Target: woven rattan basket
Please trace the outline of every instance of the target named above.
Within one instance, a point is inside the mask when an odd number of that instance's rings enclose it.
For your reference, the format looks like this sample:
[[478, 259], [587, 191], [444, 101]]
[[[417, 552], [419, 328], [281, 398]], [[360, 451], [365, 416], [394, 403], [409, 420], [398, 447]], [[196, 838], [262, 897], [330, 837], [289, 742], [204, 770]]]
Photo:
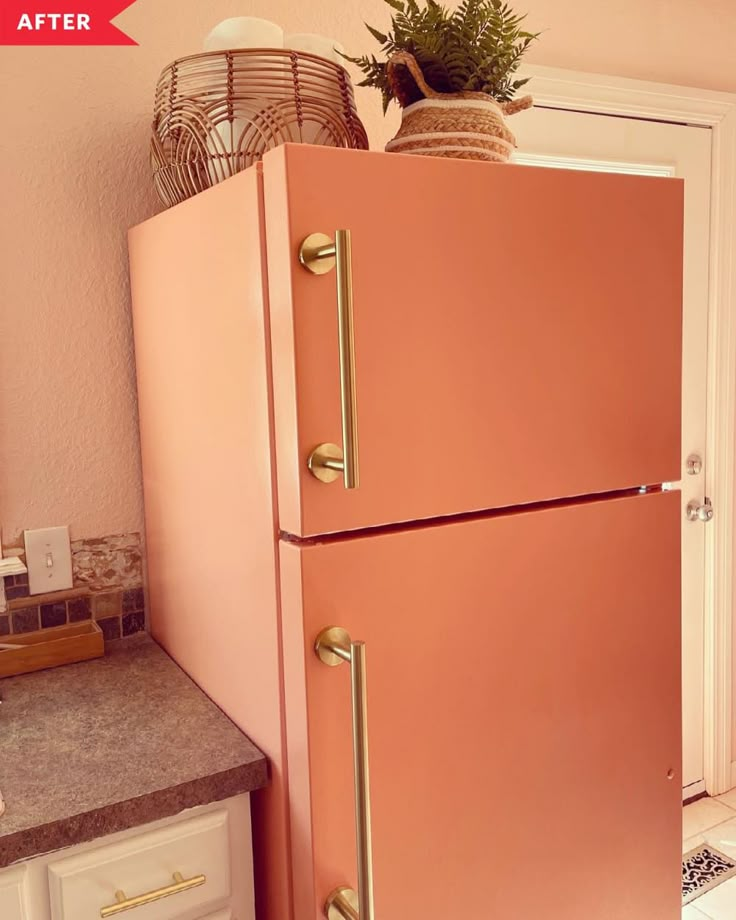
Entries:
[[525, 96], [511, 102], [499, 103], [486, 93], [474, 92], [439, 93], [429, 87], [415, 58], [407, 52], [396, 52], [389, 60], [387, 66], [388, 76], [397, 97], [402, 102], [402, 84], [405, 78], [399, 69], [407, 68], [425, 98], [403, 108], [401, 127], [395, 138], [386, 145], [386, 151], [445, 157], [503, 162], [508, 160], [516, 145], [514, 136], [507, 126], [504, 117], [530, 107], [532, 103], [532, 96]]
[[171, 206], [231, 176], [260, 159], [266, 151], [286, 142], [303, 142], [327, 146], [367, 149], [368, 143], [364, 128], [357, 115], [350, 77], [342, 66], [315, 55], [281, 49], [245, 49], [201, 54], [179, 59], [163, 70], [156, 89], [151, 147], [151, 162], [156, 191], [166, 206]]

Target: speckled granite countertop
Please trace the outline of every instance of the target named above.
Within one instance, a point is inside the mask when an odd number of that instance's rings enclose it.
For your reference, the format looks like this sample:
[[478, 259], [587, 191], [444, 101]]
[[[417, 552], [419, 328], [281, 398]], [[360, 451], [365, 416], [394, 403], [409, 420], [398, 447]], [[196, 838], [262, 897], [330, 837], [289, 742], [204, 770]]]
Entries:
[[267, 764], [264, 756], [147, 635], [108, 644], [105, 658], [0, 680], [0, 788], [7, 809], [0, 819], [0, 868], [28, 857], [170, 816], [190, 807], [219, 800], [259, 788], [267, 783]]

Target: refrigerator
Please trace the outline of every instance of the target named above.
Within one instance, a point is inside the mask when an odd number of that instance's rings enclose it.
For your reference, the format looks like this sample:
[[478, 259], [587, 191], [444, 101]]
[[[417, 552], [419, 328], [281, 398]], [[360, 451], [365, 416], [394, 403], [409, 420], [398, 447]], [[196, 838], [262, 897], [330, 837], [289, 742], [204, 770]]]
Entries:
[[250, 169], [130, 230], [129, 247], [144, 490], [150, 619], [153, 636], [270, 758], [270, 783], [253, 800], [257, 920], [448, 920], [645, 920], [676, 920], [680, 915], [681, 762], [680, 691], [680, 502], [668, 484], [680, 479], [682, 181], [285, 144]]

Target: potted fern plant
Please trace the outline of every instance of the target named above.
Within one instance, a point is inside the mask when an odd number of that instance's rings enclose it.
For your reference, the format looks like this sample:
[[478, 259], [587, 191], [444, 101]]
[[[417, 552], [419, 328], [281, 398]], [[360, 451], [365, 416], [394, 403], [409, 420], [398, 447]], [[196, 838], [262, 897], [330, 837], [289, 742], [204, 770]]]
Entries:
[[506, 162], [515, 146], [515, 139], [505, 122], [505, 117], [533, 105], [531, 96], [513, 97], [528, 80], [515, 78], [522, 56], [539, 35], [523, 29], [524, 16], [518, 15], [502, 0], [465, 0], [452, 12], [433, 0], [385, 0], [393, 11], [391, 29], [386, 35], [370, 25], [366, 27], [381, 46], [382, 60], [373, 55], [345, 58], [358, 66], [365, 76], [360, 85], [378, 88], [383, 96], [384, 112], [393, 100], [402, 106], [402, 125], [396, 137], [386, 145], [386, 151]]

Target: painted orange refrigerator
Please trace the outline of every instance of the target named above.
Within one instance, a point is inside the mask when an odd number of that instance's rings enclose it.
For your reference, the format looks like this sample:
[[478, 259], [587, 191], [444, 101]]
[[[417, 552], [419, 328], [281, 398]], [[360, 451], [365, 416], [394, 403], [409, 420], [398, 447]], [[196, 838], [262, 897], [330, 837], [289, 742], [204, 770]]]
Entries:
[[680, 180], [569, 171], [289, 145], [267, 153], [262, 163], [133, 229], [129, 238], [143, 469], [151, 625], [153, 636], [270, 758], [271, 782], [253, 801], [258, 920], [364, 919], [675, 920], [680, 916], [680, 724], [679, 495], [665, 486], [680, 479], [682, 184]]

